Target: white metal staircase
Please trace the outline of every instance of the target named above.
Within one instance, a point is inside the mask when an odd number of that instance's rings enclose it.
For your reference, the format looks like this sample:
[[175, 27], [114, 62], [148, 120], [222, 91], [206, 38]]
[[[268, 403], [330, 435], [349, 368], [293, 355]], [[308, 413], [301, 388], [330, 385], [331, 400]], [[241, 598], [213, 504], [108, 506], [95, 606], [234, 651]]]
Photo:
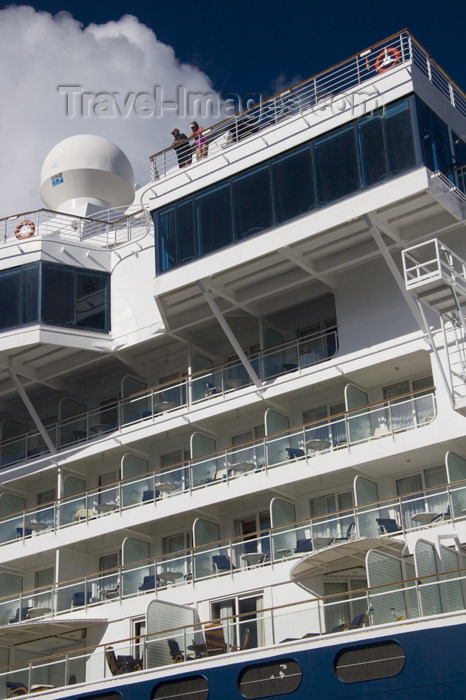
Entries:
[[429, 241], [407, 249], [402, 252], [404, 277], [406, 290], [421, 302], [441, 315], [448, 361], [448, 373], [450, 377], [450, 388], [455, 409], [466, 415], [466, 262], [437, 239]]

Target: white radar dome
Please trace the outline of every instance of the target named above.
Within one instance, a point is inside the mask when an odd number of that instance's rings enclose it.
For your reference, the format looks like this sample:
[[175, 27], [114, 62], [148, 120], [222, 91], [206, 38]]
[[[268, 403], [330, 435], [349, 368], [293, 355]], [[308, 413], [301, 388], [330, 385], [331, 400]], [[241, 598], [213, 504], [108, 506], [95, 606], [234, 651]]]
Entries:
[[89, 216], [97, 211], [130, 205], [133, 201], [135, 192], [134, 175], [131, 165], [125, 154], [112, 142], [100, 136], [83, 134], [73, 136], [63, 140], [54, 146], [47, 155], [42, 166], [40, 180], [40, 196], [47, 207], [55, 211], [83, 216]]

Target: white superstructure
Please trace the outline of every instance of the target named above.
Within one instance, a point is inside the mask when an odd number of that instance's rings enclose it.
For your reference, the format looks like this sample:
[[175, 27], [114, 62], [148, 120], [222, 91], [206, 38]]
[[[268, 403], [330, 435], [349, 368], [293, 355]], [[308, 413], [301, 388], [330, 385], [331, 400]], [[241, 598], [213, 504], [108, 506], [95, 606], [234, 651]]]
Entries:
[[[67, 138], [48, 154], [41, 173], [41, 195], [50, 208], [2, 221], [0, 285], [6, 302], [0, 316], [0, 667], [0, 698], [5, 680], [54, 697], [82, 697], [95, 689], [96, 697], [146, 697], [130, 683], [159, 683], [172, 674], [214, 675], [223, 664], [246, 664], [224, 698], [248, 696], [247, 665], [308, 649], [342, 648], [353, 638], [377, 645], [384, 635], [430, 632], [465, 623], [464, 545], [466, 541], [465, 226], [466, 98], [406, 31], [233, 119], [206, 130], [208, 157], [181, 169], [174, 149], [152, 156], [152, 181], [135, 195], [130, 162], [116, 146], [96, 136]], [[302, 668], [297, 698], [304, 697], [311, 682]], [[92, 213], [110, 206], [120, 208], [105, 215]]]

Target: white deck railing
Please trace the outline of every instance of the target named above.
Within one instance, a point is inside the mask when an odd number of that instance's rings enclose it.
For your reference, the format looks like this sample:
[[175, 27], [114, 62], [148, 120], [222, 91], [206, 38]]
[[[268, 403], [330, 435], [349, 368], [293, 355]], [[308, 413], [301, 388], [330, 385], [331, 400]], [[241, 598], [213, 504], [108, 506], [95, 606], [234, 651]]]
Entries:
[[[449, 484], [375, 502], [261, 531], [244, 536], [203, 544], [193, 548], [171, 554], [154, 556], [127, 566], [118, 566], [109, 571], [101, 571], [65, 581], [0, 598], [0, 625], [19, 623], [27, 619], [41, 617], [48, 618], [78, 609], [86, 610], [112, 601], [125, 599], [146, 593], [156, 596], [167, 587], [185, 585], [223, 575], [234, 577], [251, 568], [273, 566], [315, 550], [358, 537], [375, 537], [381, 535], [395, 537], [424, 528], [466, 520], [466, 481]], [[99, 528], [98, 515], [89, 516], [89, 526]]]
[[[218, 155], [223, 156], [219, 164], [227, 160], [229, 151], [242, 143], [244, 139], [261, 138], [262, 132], [288, 119], [315, 112], [324, 116], [326, 110], [333, 108], [339, 112], [343, 109], [354, 109], [356, 98], [358, 104], [368, 102], [378, 94], [360, 87], [380, 74], [399, 65], [414, 64], [456, 109], [466, 116], [466, 97], [460, 88], [454, 83], [421, 45], [406, 31], [394, 35], [318, 74], [269, 98], [262, 100], [251, 108], [206, 128], [203, 133], [208, 142], [208, 158]], [[177, 156], [173, 148], [166, 148], [150, 157], [152, 181], [180, 173]], [[193, 141], [188, 139], [193, 148], [192, 165], [183, 169], [188, 179], [191, 168], [196, 167], [195, 148]]]
[[[383, 637], [385, 626], [391, 636], [394, 630], [401, 631], [406, 621], [425, 620], [431, 617], [463, 615], [465, 602], [460, 602], [457, 595], [455, 605], [448, 607], [448, 591], [455, 589], [455, 593], [464, 588], [466, 581], [466, 570], [463, 568], [399, 581], [391, 581], [385, 586], [355, 590], [349, 593], [303, 600], [258, 611], [255, 617], [238, 615], [170, 629], [152, 630], [145, 635], [110, 643], [116, 656], [125, 655], [127, 670], [151, 669], [169, 672], [173, 665], [168, 646], [168, 640], [174, 640], [186, 664], [186, 670], [195, 671], [197, 663], [210, 656], [205, 629], [216, 629], [225, 641], [224, 660], [240, 661], [241, 641], [246, 639], [249, 664], [251, 651], [258, 650], [256, 662], [268, 660], [261, 650], [278, 646], [285, 652], [290, 645], [310, 646], [318, 644], [323, 635], [339, 635], [343, 643], [347, 635], [358, 634], [357, 630], [378, 626]], [[58, 653], [5, 667], [0, 674], [0, 699], [7, 696], [6, 681], [24, 684], [26, 692], [36, 684], [56, 689], [66, 687], [73, 675], [73, 683], [91, 683], [101, 681], [112, 676], [106, 657], [109, 647], [109, 643], [64, 653]], [[432, 599], [443, 601], [441, 610], [432, 611]], [[326, 620], [342, 619], [342, 623], [331, 628]], [[217, 649], [216, 660], [220, 657]]]
[[31, 211], [0, 219], [0, 240], [5, 244], [15, 242], [20, 244], [37, 239], [56, 239], [69, 242], [81, 242], [106, 248], [111, 248], [143, 236], [152, 228], [152, 224], [144, 212], [139, 209], [131, 208], [116, 208], [105, 212], [100, 212], [94, 217], [83, 217], [42, 209]]
[[[226, 395], [253, 384], [242, 363], [235, 361], [193, 374], [187, 374], [183, 378], [162, 384], [129, 396], [105, 407], [92, 410], [46, 426], [49, 437], [58, 450], [74, 447], [79, 443], [97, 439], [120, 430], [126, 426], [150, 419], [156, 420], [167, 413], [181, 408], [188, 409], [207, 400]], [[281, 375], [302, 370], [330, 359], [338, 350], [338, 330], [334, 327], [263, 350], [249, 358], [256, 373], [262, 381], [268, 382]], [[0, 442], [0, 468], [35, 458], [49, 451], [38, 429]]]
[[226, 483], [262, 471], [267, 472], [291, 461], [310, 460], [329, 452], [351, 449], [356, 445], [384, 438], [395, 439], [397, 434], [422, 427], [431, 422], [436, 416], [435, 392], [423, 390], [418, 392], [309, 423], [249, 442], [178, 463], [170, 467], [155, 470], [116, 482], [108, 487], [99, 487], [37, 507], [26, 509], [0, 519], [0, 546], [19, 538], [23, 539], [72, 526], [109, 513], [139, 507], [144, 503], [151, 502], [156, 505], [165, 497], [174, 497], [216, 484]]

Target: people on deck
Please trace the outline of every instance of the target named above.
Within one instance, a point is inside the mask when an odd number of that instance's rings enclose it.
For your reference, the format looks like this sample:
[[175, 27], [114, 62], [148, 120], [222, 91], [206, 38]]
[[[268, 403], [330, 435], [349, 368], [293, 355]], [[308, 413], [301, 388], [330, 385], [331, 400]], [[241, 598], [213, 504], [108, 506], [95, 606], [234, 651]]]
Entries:
[[208, 153], [208, 143], [206, 138], [203, 133], [203, 129], [199, 125], [197, 122], [193, 121], [190, 126], [192, 130], [190, 137], [194, 137], [196, 148], [196, 161], [207, 157]]
[[175, 151], [177, 156], [179, 167], [182, 168], [189, 166], [192, 161], [192, 155], [191, 148], [192, 148], [186, 135], [176, 128], [170, 133], [174, 136], [174, 140], [171, 146]]

